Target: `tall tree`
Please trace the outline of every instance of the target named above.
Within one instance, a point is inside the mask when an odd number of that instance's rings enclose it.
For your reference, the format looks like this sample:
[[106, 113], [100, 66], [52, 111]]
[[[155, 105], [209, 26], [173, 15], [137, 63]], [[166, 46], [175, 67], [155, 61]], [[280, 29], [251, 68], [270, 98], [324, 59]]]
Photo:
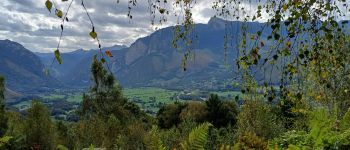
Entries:
[[28, 148], [37, 149], [35, 148], [44, 149], [53, 149], [54, 143], [54, 136], [53, 123], [52, 123], [48, 109], [41, 103], [33, 100], [31, 108], [28, 111], [28, 115], [26, 119], [25, 126], [25, 131], [27, 144]]
[[235, 102], [224, 102], [219, 99], [218, 95], [214, 94], [211, 94], [206, 102], [207, 109], [208, 113], [208, 121], [212, 123], [215, 127], [223, 127], [229, 125], [227, 124], [232, 124], [233, 126], [236, 122], [236, 117], [238, 113], [238, 108]]
[[4, 94], [5, 90], [5, 83], [4, 78], [0, 76], [0, 137], [4, 136], [4, 134], [5, 134], [8, 127], [7, 123], [8, 119], [6, 115], [5, 106], [5, 98]]
[[186, 107], [187, 104], [181, 103], [177, 103], [176, 101], [176, 103], [163, 106], [160, 108], [157, 114], [158, 126], [161, 128], [170, 128], [174, 126], [177, 126], [181, 121], [180, 115], [182, 110]]
[[104, 118], [107, 121], [112, 113], [117, 119], [123, 120], [130, 116], [127, 115], [128, 112], [122, 107], [127, 103], [127, 99], [123, 96], [121, 87], [114, 82], [115, 80], [112, 74], [107, 71], [104, 67], [104, 64], [97, 59], [97, 56], [94, 56], [93, 61], [91, 68], [94, 84], [89, 93], [88, 94], [84, 94], [81, 109], [81, 116], [89, 118], [94, 115]]

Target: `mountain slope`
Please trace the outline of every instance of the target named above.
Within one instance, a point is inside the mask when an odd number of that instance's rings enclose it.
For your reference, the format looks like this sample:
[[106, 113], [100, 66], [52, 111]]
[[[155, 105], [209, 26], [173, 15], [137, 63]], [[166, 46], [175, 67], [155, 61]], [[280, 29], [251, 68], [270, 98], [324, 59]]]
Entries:
[[41, 87], [39, 88], [50, 86], [56, 86], [57, 84], [53, 78], [44, 74], [44, 66], [38, 56], [33, 53], [18, 43], [7, 40], [0, 40], [0, 74], [6, 78], [6, 82], [8, 87], [17, 91], [25, 91]]
[[[214, 89], [216, 90], [230, 87], [237, 68], [234, 60], [237, 58], [238, 48], [240, 44], [239, 38], [243, 23], [238, 21], [228, 21], [218, 18], [211, 18], [207, 24], [196, 24], [194, 31], [195, 35], [192, 40], [193, 40], [191, 56], [188, 58], [186, 72], [181, 64], [185, 53], [182, 46], [184, 43], [179, 42], [180, 48], [176, 49], [173, 46], [174, 31], [173, 27], [169, 27], [158, 30], [148, 36], [137, 39], [129, 48], [104, 48], [111, 51], [114, 57], [112, 58], [106, 58], [108, 66], [113, 73], [123, 86], [129, 87], [154, 86], [169, 88], [182, 88], [180, 89], [193, 88]], [[93, 55], [100, 53], [95, 50], [86, 51], [78, 50], [73, 52], [60, 54], [63, 60], [63, 65], [54, 64], [51, 71], [53, 75], [70, 87], [88, 87], [91, 83], [90, 66]], [[267, 24], [254, 22], [247, 22], [247, 36], [254, 34]], [[53, 58], [53, 54], [38, 54], [46, 64], [50, 64]], [[232, 34], [227, 44], [228, 48], [226, 52], [224, 49], [224, 38], [227, 34]], [[261, 38], [266, 39], [271, 33], [271, 29], [267, 28], [262, 34]], [[262, 72], [256, 72], [257, 79], [265, 78], [265, 76], [273, 76]], [[275, 75], [279, 71], [274, 71]], [[274, 78], [277, 82], [278, 78]]]
[[[111, 70], [123, 86], [160, 86], [170, 88], [217, 88], [224, 88], [234, 75], [235, 66], [234, 61], [237, 52], [235, 48], [238, 44], [238, 40], [232, 40], [229, 44], [229, 49], [225, 58], [224, 43], [224, 38], [226, 31], [230, 28], [229, 32], [239, 35], [242, 23], [237, 21], [232, 22], [228, 22], [218, 18], [213, 18], [206, 24], [197, 24], [195, 27], [195, 32], [197, 36], [193, 39], [193, 52], [187, 64], [187, 71], [183, 71], [182, 62], [184, 51], [172, 48], [173, 32], [173, 27], [164, 28], [157, 31], [146, 37], [138, 39], [128, 48], [120, 50], [112, 50], [113, 57], [108, 63], [110, 66]], [[90, 85], [90, 78], [89, 67], [91, 63], [91, 57], [84, 57], [80, 62], [76, 62], [74, 67], [71, 72], [65, 75], [62, 79], [71, 85], [87, 86]], [[256, 33], [264, 24], [251, 22], [248, 31], [250, 33]], [[227, 22], [231, 26], [224, 26]], [[263, 32], [263, 36], [268, 35]], [[227, 62], [224, 61], [226, 58]], [[237, 39], [237, 37], [232, 38]]]
[[[54, 59], [54, 53], [36, 53], [44, 63], [46, 66], [50, 66], [50, 73], [61, 82], [71, 87], [78, 87], [83, 86], [87, 87], [89, 85], [91, 79], [90, 76], [90, 67], [92, 59], [94, 55], [100, 55], [100, 50], [84, 50], [81, 49], [66, 53], [61, 53], [61, 58], [63, 62], [62, 64], [58, 64], [56, 61], [52, 62]], [[112, 51], [113, 53], [117, 53], [122, 51], [127, 47], [123, 45], [115, 45], [111, 47], [106, 47], [102, 49], [103, 51], [108, 50]], [[116, 56], [122, 56], [125, 54], [113, 54]], [[109, 59], [106, 60], [109, 61]]]

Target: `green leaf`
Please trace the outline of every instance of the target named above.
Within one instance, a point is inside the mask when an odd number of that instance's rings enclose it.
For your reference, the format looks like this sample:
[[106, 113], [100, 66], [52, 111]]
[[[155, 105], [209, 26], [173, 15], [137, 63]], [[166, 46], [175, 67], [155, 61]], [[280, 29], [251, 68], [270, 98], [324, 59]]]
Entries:
[[161, 138], [159, 134], [159, 130], [158, 130], [157, 126], [153, 126], [151, 130], [148, 134], [146, 138], [145, 137], [146, 147], [147, 149], [158, 150], [166, 150], [168, 149], [164, 146], [163, 145]]
[[258, 31], [257, 33], [259, 37], [260, 36], [262, 35], [262, 31]]
[[0, 149], [5, 147], [2, 147], [6, 145], [9, 144], [10, 140], [14, 137], [8, 136], [3, 136], [5, 137], [0, 137]]
[[55, 50], [54, 54], [55, 52], [55, 57], [59, 64], [62, 64], [62, 59], [61, 59], [59, 50], [57, 50], [59, 49]]
[[57, 9], [56, 10], [56, 16], [60, 18], [62, 18], [63, 14], [63, 12], [61, 10]]
[[274, 35], [275, 40], [278, 40], [280, 38], [280, 34], [276, 33]]
[[261, 5], [258, 5], [258, 8], [259, 10], [263, 8], [262, 7]]
[[94, 39], [97, 37], [97, 33], [95, 31], [91, 31], [89, 35]]
[[47, 9], [50, 11], [51, 14], [52, 5], [52, 2], [49, 0], [47, 0], [45, 4]]
[[56, 148], [56, 150], [70, 150], [68, 148], [62, 145], [58, 145]]
[[209, 128], [209, 127], [213, 126], [209, 123], [205, 123], [203, 124], [202, 124], [193, 129], [189, 134], [188, 139], [183, 143], [181, 145], [184, 150], [203, 150], [207, 143], [208, 132]]
[[165, 11], [165, 9], [164, 8], [160, 8], [159, 11], [162, 15]]
[[94, 145], [92, 143], [89, 147], [89, 150], [94, 150]]
[[101, 62], [104, 63], [106, 62], [105, 58], [101, 58]]

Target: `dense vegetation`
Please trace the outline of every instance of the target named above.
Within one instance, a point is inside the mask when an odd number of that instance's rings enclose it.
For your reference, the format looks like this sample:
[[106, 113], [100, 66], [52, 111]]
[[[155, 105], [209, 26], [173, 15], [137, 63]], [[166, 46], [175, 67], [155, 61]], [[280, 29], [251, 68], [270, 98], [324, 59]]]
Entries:
[[[103, 56], [94, 56], [91, 68], [93, 84], [89, 91], [83, 95], [82, 101], [76, 113], [80, 117], [74, 122], [65, 122], [52, 119], [46, 106], [34, 100], [26, 115], [21, 115], [16, 112], [6, 111], [4, 105], [4, 79], [0, 78], [0, 149], [80, 149], [84, 148], [131, 149], [258, 149], [350, 149], [350, 95], [349, 57], [350, 38], [345, 29], [346, 21], [338, 21], [337, 17], [344, 16], [342, 7], [348, 9], [348, 2], [344, 0], [311, 0], [307, 1], [297, 0], [289, 0], [258, 2], [256, 14], [250, 15], [241, 3], [245, 2], [238, 0], [220, 0], [214, 2], [213, 8], [218, 11], [218, 15], [225, 18], [236, 17], [247, 22], [262, 18], [262, 11], [266, 12], [269, 34], [266, 39], [262, 39], [261, 35], [266, 32], [259, 31], [251, 35], [247, 34], [248, 27], [243, 23], [241, 31], [241, 45], [236, 49], [239, 54], [236, 60], [239, 80], [242, 96], [224, 101], [213, 93], [205, 102], [177, 102], [161, 106], [155, 117], [146, 113], [135, 104], [127, 99], [108, 68], [108, 64]], [[184, 11], [182, 26], [175, 26], [174, 47], [183, 46], [184, 51], [183, 70], [187, 70], [186, 60], [190, 58], [193, 29], [193, 22], [191, 10], [196, 1], [190, 0], [176, 0], [174, 4]], [[255, 71], [261, 69], [270, 72], [278, 72], [280, 82], [273, 84], [270, 76], [258, 82], [254, 75]], [[164, 15], [168, 13], [166, 9], [157, 6], [168, 1], [158, 2], [149, 1], [159, 13]], [[56, 15], [64, 21], [68, 20], [61, 10], [56, 9]], [[91, 37], [97, 40], [100, 48], [100, 44], [92, 22], [89, 16], [92, 26]], [[62, 63], [58, 45], [55, 55], [58, 62]], [[46, 6], [51, 12], [52, 6], [51, 0], [46, 0]], [[130, 0], [128, 5], [137, 5], [136, 0]], [[109, 51], [105, 51], [106, 56], [112, 57]], [[238, 103], [238, 99], [243, 99], [243, 103]], [[132, 13], [127, 15], [132, 19]], [[82, 0], [82, 6], [86, 9]], [[225, 39], [229, 40], [228, 34]], [[61, 27], [63, 33], [63, 23]]]
[[[1, 132], [0, 149], [71, 149], [94, 148], [121, 149], [240, 149], [312, 149], [316, 148], [335, 149], [348, 149], [350, 145], [350, 124], [348, 107], [333, 110], [322, 106], [322, 103], [304, 104], [297, 104], [292, 99], [274, 104], [263, 101], [263, 95], [249, 100], [253, 96], [247, 96], [243, 105], [239, 106], [235, 100], [223, 101], [215, 94], [210, 95], [208, 100], [204, 102], [176, 102], [172, 104], [162, 106], [155, 117], [150, 116], [133, 103], [125, 98], [120, 87], [111, 74], [105, 68], [95, 55], [91, 69], [94, 83], [89, 92], [83, 95], [83, 100], [77, 112], [80, 119], [76, 122], [65, 122], [51, 119], [50, 114], [46, 106], [37, 101], [33, 101], [25, 116], [18, 113], [9, 111], [5, 112], [4, 101], [4, 79], [1, 78], [0, 98], [1, 106]], [[345, 113], [338, 116], [336, 110]]]

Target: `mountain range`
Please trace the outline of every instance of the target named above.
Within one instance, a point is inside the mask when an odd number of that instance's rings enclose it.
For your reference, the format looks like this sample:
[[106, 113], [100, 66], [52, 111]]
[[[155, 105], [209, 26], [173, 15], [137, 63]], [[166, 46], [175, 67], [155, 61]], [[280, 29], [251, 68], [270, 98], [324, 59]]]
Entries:
[[[173, 27], [169, 27], [158, 30], [148, 36], [138, 39], [128, 47], [121, 45], [103, 48], [103, 51], [110, 50], [114, 57], [107, 58], [107, 64], [122, 86], [129, 87], [153, 86], [177, 89], [178, 88], [184, 89], [188, 88], [205, 89], [222, 89], [229, 88], [235, 75], [236, 66], [234, 60], [237, 56], [237, 52], [235, 49], [239, 46], [238, 36], [243, 23], [238, 21], [227, 21], [217, 18], [211, 18], [207, 24], [196, 24], [194, 34], [191, 54], [187, 64], [186, 72], [182, 66], [182, 60], [184, 56], [184, 51], [180, 49], [175, 49], [172, 45], [174, 35], [174, 31]], [[9, 88], [18, 91], [24, 91], [36, 89], [51, 88], [87, 88], [91, 83], [90, 67], [93, 56], [100, 53], [98, 50], [83, 50], [81, 49], [66, 53], [61, 54], [63, 64], [59, 65], [55, 60], [53, 63], [54, 53], [33, 53], [18, 43], [4, 39], [0, 43], [0, 74], [5, 76]], [[265, 23], [249, 22], [248, 34], [255, 34]], [[228, 43], [228, 49], [225, 53], [224, 46], [224, 38], [227, 32], [234, 33]], [[271, 31], [266, 29], [262, 34], [262, 38], [266, 38]], [[45, 76], [45, 68], [48, 68], [49, 74]]]

